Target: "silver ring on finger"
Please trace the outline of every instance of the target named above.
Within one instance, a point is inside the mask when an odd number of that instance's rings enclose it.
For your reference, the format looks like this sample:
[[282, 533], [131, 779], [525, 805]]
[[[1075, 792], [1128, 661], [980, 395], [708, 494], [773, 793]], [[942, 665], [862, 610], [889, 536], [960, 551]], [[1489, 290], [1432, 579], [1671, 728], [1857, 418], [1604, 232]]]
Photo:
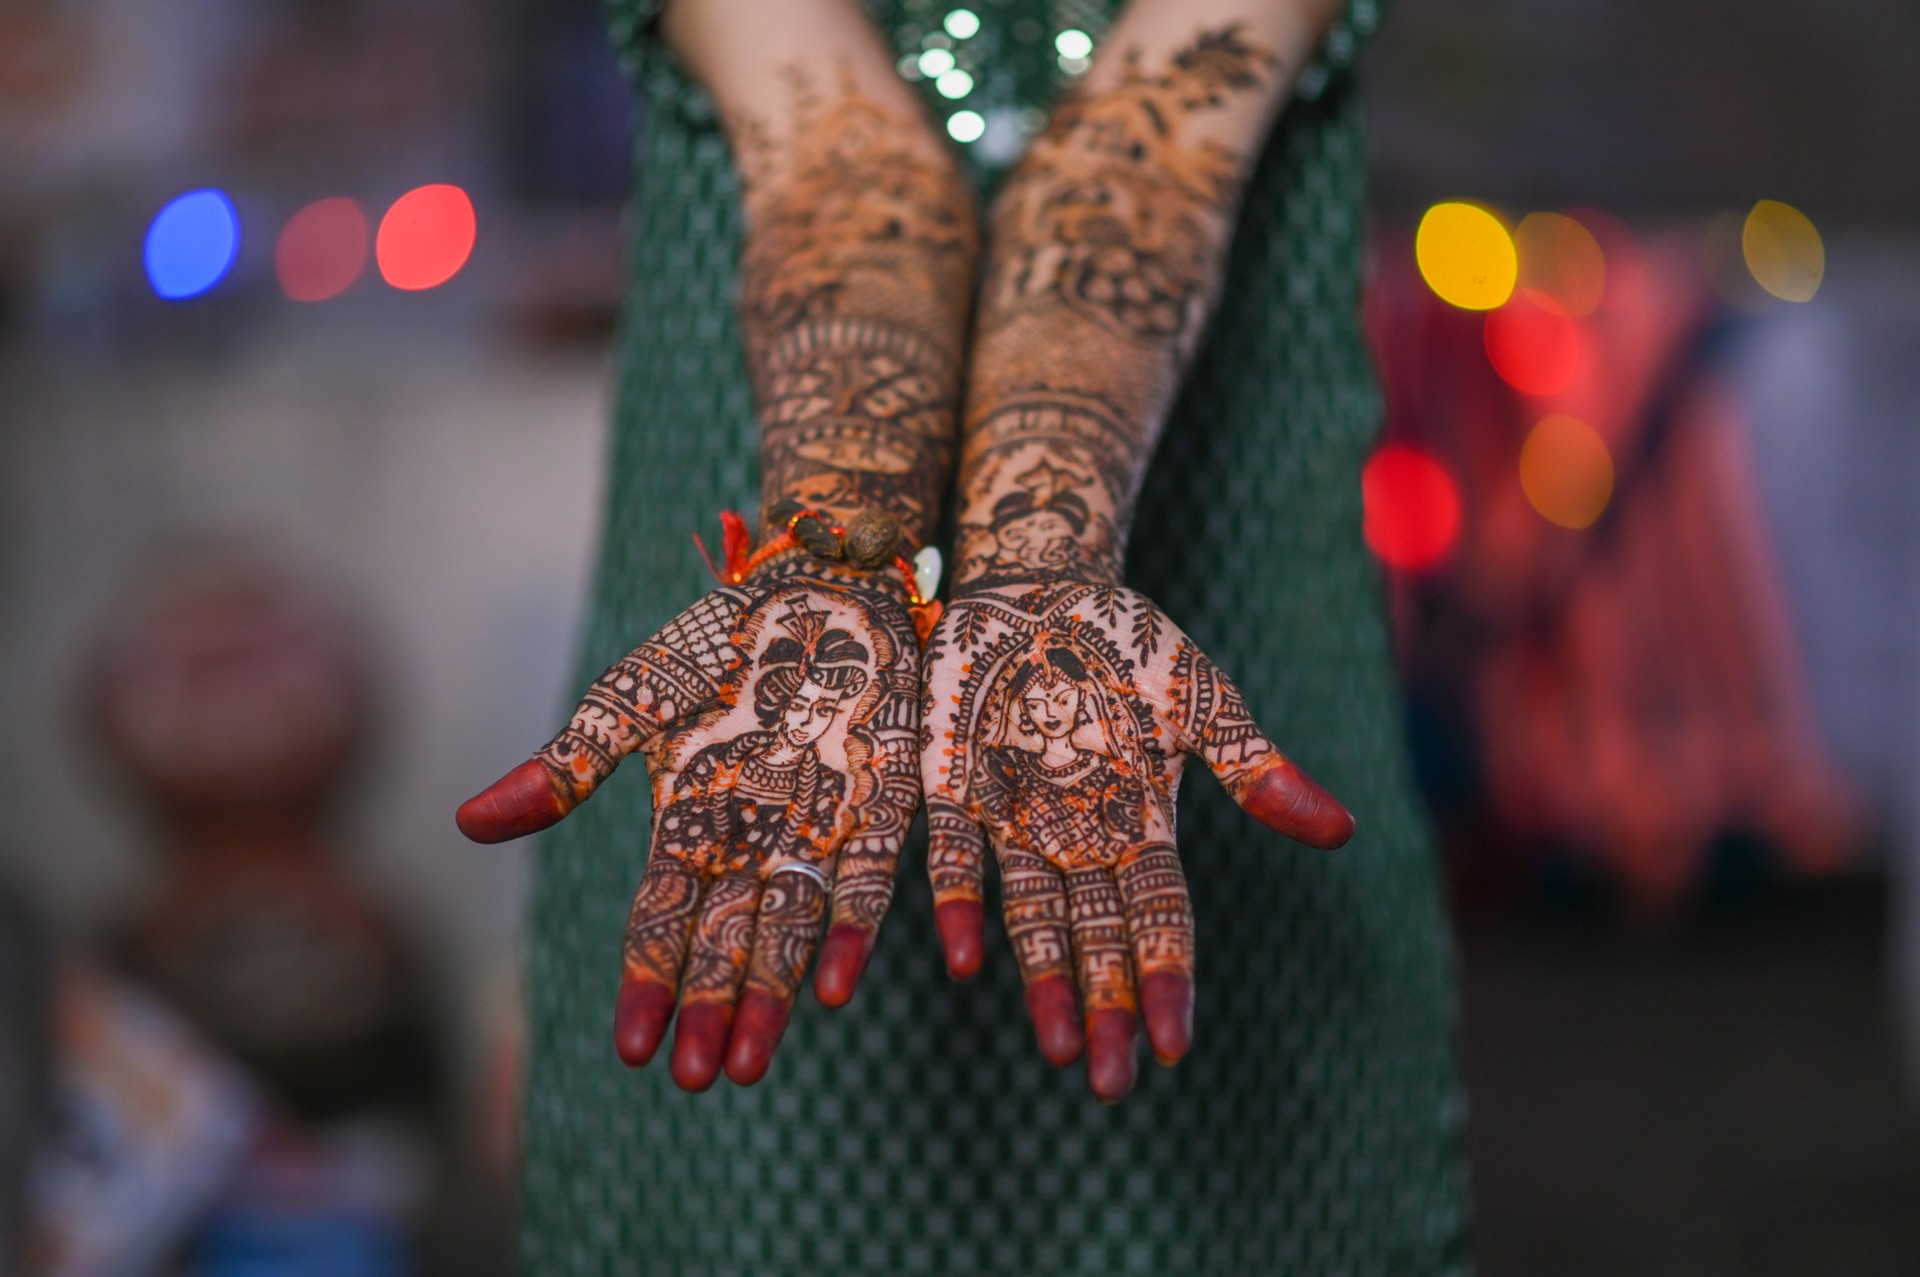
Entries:
[[802, 861], [792, 861], [775, 868], [768, 876], [769, 881], [782, 874], [789, 873], [805, 876], [814, 880], [823, 891], [830, 894], [830, 883], [824, 871], [814, 864]]

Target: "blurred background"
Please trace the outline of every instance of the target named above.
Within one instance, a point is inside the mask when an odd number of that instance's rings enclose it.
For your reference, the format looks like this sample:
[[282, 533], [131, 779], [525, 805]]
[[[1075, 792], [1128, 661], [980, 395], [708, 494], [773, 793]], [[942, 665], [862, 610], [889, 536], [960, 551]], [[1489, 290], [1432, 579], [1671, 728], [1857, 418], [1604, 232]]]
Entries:
[[[508, 1272], [523, 849], [465, 845], [452, 808], [547, 737], [559, 711], [593, 548], [632, 129], [632, 104], [593, 1], [0, 0], [0, 859], [0, 1267], [44, 1274]], [[1480, 1271], [1513, 1275], [1920, 1273], [1920, 667], [1914, 397], [1920, 390], [1920, 10], [1901, 0], [1818, 7], [1801, 0], [1401, 0], [1362, 61], [1373, 120], [1375, 220], [1368, 311], [1387, 409], [1362, 485], [1407, 689], [1407, 728], [1455, 897]]]

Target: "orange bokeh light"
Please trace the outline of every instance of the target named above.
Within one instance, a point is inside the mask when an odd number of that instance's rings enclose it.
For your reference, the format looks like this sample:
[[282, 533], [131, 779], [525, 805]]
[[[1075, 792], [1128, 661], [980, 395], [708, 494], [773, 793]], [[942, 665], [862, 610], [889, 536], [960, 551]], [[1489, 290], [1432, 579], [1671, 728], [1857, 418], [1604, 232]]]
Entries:
[[1579, 372], [1585, 358], [1585, 342], [1577, 322], [1566, 314], [1553, 298], [1532, 290], [1523, 290], [1501, 307], [1487, 314], [1483, 331], [1484, 346], [1495, 371], [1514, 389], [1531, 396], [1552, 396], [1566, 390]]
[[369, 239], [369, 227], [366, 216], [354, 199], [339, 197], [319, 200], [298, 210], [283, 227], [275, 248], [275, 269], [280, 286], [291, 300], [306, 302], [322, 301], [341, 294], [356, 280], [365, 265]]
[[1561, 213], [1535, 212], [1524, 217], [1513, 234], [1518, 258], [1518, 286], [1551, 296], [1568, 315], [1584, 315], [1593, 312], [1604, 300], [1607, 284], [1607, 258], [1595, 234], [1579, 220]]
[[393, 287], [405, 290], [427, 290], [448, 281], [465, 265], [474, 247], [477, 228], [472, 202], [461, 188], [446, 183], [417, 187], [398, 198], [382, 219], [376, 243], [376, 256], [383, 278]]
[[1528, 501], [1543, 518], [1560, 527], [1577, 530], [1591, 526], [1607, 508], [1613, 491], [1615, 472], [1610, 452], [1604, 440], [1587, 424], [1566, 414], [1552, 414], [1537, 422], [1522, 446], [1519, 464], [1520, 481]]
[[1363, 535], [1369, 547], [1388, 566], [1402, 570], [1416, 570], [1432, 566], [1445, 557], [1458, 536], [1461, 519], [1461, 501], [1457, 485], [1444, 466], [1423, 451], [1405, 444], [1386, 444], [1367, 461], [1361, 478], [1364, 512]]

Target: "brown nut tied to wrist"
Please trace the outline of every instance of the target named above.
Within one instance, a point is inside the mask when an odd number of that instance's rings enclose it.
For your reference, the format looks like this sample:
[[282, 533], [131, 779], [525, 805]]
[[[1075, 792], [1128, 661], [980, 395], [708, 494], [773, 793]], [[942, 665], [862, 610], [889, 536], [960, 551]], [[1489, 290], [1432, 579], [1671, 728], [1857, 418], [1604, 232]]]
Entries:
[[765, 527], [768, 532], [775, 529], [784, 529], [788, 522], [797, 515], [805, 511], [806, 507], [800, 502], [788, 497], [775, 503], [765, 513]]
[[793, 537], [806, 551], [820, 558], [831, 560], [840, 560], [844, 553], [840, 537], [817, 517], [809, 513], [799, 518], [793, 525]]
[[906, 538], [901, 522], [895, 514], [877, 510], [868, 510], [856, 515], [845, 528], [844, 546], [846, 557], [854, 566], [867, 570], [878, 570], [890, 564], [904, 552]]

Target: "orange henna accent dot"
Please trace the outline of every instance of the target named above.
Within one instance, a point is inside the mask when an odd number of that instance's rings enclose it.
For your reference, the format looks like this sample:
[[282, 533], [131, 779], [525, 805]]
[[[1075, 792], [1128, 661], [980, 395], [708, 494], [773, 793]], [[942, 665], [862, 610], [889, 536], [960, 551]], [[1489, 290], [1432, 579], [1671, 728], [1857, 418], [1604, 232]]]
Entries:
[[1063, 976], [1049, 976], [1036, 981], [1026, 989], [1025, 999], [1043, 1058], [1056, 1067], [1064, 1067], [1078, 1060], [1085, 1046], [1080, 1020], [1077, 996], [1072, 982]]
[[671, 1071], [674, 1082], [684, 1090], [697, 1093], [707, 1090], [719, 1076], [732, 1021], [732, 1007], [711, 1003], [694, 1003], [682, 1007], [679, 1015], [671, 1060]]
[[566, 816], [572, 807], [556, 793], [551, 773], [538, 759], [528, 759], [478, 795], [464, 802], [456, 813], [456, 823], [463, 835], [479, 843], [498, 843], [544, 830]]
[[1148, 1035], [1157, 1060], [1164, 1065], [1176, 1064], [1190, 1049], [1192, 1038], [1194, 987], [1190, 977], [1172, 972], [1162, 971], [1145, 974], [1140, 981], [1140, 1004]]
[[1123, 1099], [1132, 1089], [1136, 1079], [1135, 1045], [1137, 1020], [1133, 1012], [1121, 1010], [1102, 1010], [1089, 1015], [1087, 1025], [1088, 1047], [1087, 1073], [1089, 1085], [1096, 1096], [1104, 1102], [1113, 1103]]
[[622, 1061], [630, 1067], [642, 1067], [650, 1062], [663, 1039], [674, 1009], [675, 989], [656, 980], [629, 977], [623, 981], [616, 1003], [614, 1034], [616, 1051]]
[[824, 942], [816, 972], [815, 992], [818, 1002], [830, 1008], [839, 1008], [850, 1002], [871, 955], [876, 933], [864, 928], [842, 923], [831, 927]]
[[1340, 802], [1290, 762], [1280, 760], [1247, 787], [1240, 799], [1242, 807], [1260, 822], [1307, 845], [1328, 850], [1342, 847], [1355, 833], [1355, 818]]
[[983, 962], [984, 909], [981, 902], [974, 900], [951, 900], [936, 905], [936, 926], [942, 943], [949, 975], [955, 980], [969, 980], [978, 974]]
[[751, 1086], [763, 1078], [791, 1017], [792, 1006], [759, 989], [749, 989], [742, 996], [729, 1039], [725, 1070], [730, 1080], [739, 1086]]

